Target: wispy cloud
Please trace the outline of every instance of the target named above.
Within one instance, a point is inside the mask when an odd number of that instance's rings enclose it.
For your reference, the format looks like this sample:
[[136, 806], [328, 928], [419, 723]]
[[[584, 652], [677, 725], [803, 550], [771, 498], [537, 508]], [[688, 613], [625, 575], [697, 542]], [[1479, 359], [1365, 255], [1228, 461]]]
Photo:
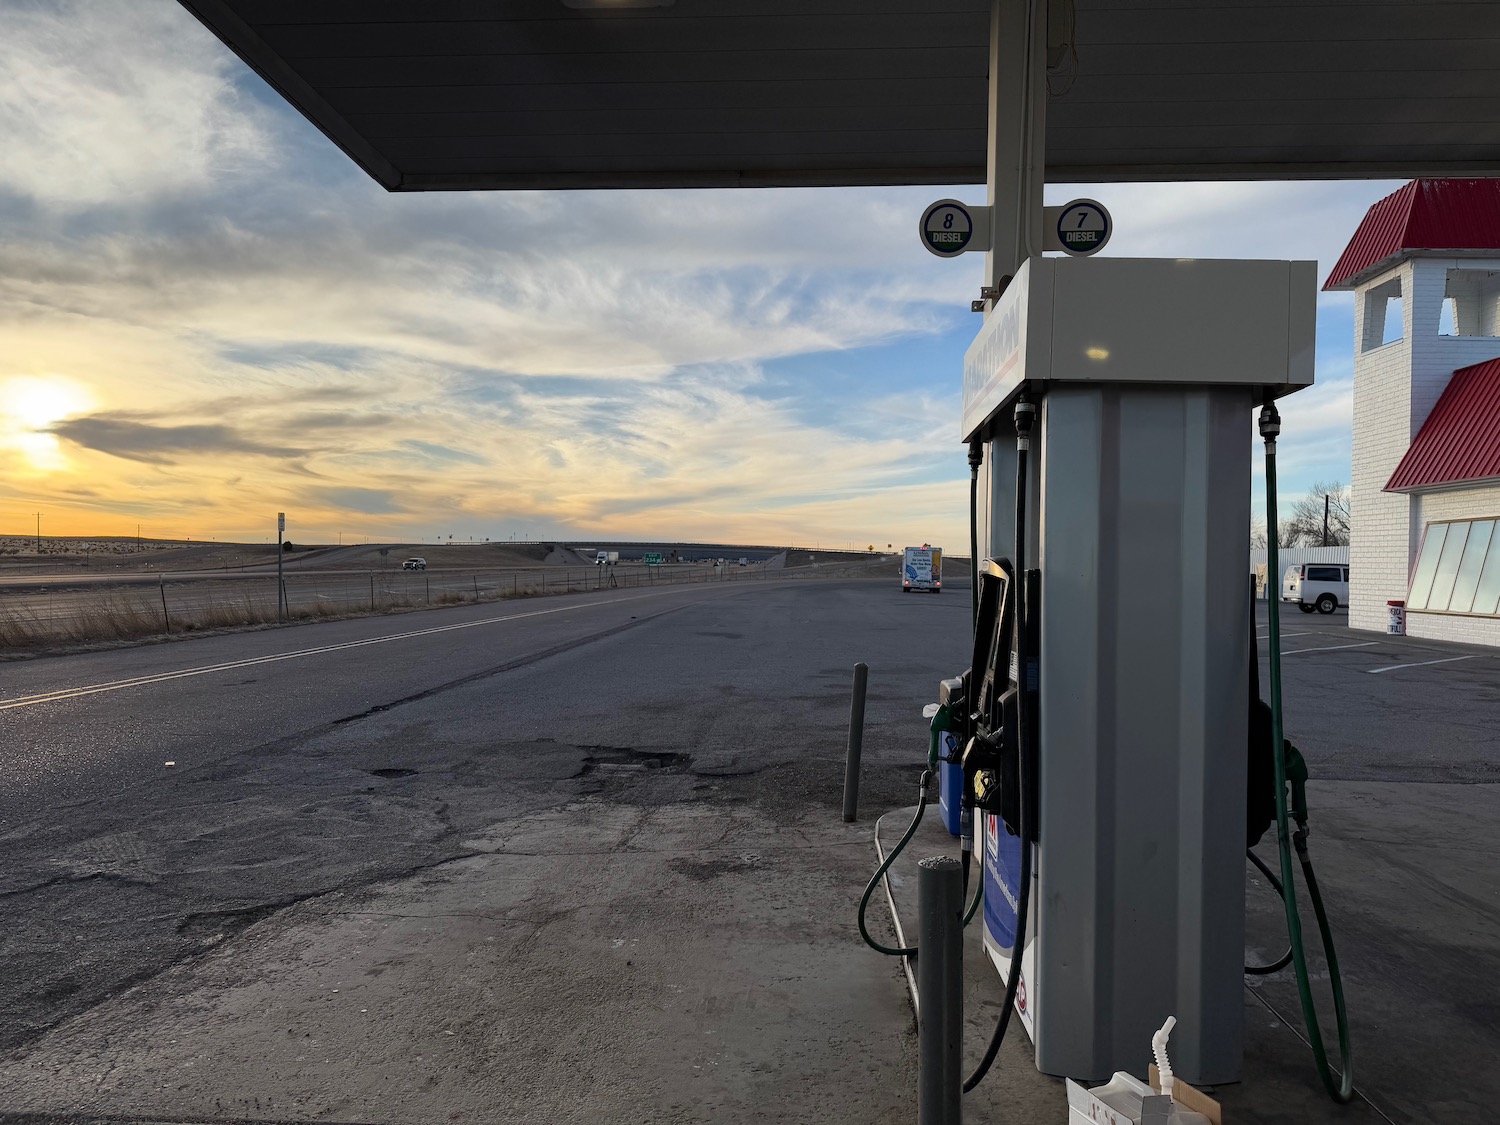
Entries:
[[229, 453], [282, 458], [301, 457], [305, 451], [269, 445], [248, 437], [232, 427], [220, 424], [165, 425], [124, 415], [88, 415], [59, 421], [47, 431], [85, 448], [130, 460], [162, 464], [175, 463], [190, 455], [222, 456]]
[[[384, 194], [170, 0], [65, 0], [0, 6], [0, 377], [77, 388], [69, 402], [31, 420], [1, 419], [0, 516], [45, 503], [93, 530], [146, 512], [165, 534], [257, 534], [268, 514], [287, 508], [311, 535], [358, 526], [384, 538], [431, 531], [435, 520], [457, 534], [607, 535], [814, 541], [965, 540], [966, 471], [957, 433], [960, 353], [980, 322], [964, 312], [981, 279], [978, 255], [944, 263], [921, 250], [912, 228], [921, 207], [945, 189], [808, 191]], [[1383, 185], [1353, 184], [1054, 187], [1053, 199], [1088, 193], [1108, 202], [1117, 220], [1113, 254], [1331, 258]], [[1326, 464], [1348, 458], [1348, 370], [1325, 341], [1332, 381], [1297, 398], [1282, 449], [1289, 477], [1342, 475]], [[1347, 299], [1325, 301], [1326, 322], [1346, 331]]]
[[44, 210], [72, 210], [88, 207], [137, 207], [160, 199], [211, 190], [220, 177], [247, 173], [275, 159], [268, 126], [271, 115], [242, 92], [235, 63], [204, 30], [186, 25], [176, 5], [130, 0], [60, 0], [50, 3], [8, 3], [0, 7], [0, 121], [4, 122], [4, 159], [0, 161], [0, 188]]

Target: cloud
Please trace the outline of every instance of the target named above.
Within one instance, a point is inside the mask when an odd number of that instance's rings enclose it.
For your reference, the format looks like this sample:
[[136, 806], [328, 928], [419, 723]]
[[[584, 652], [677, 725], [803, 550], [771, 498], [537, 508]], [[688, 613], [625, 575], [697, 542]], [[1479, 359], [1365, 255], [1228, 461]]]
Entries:
[[463, 464], [483, 465], [487, 463], [485, 458], [470, 452], [451, 448], [436, 443], [412, 439], [400, 443], [403, 448], [410, 451], [420, 458], [429, 462], [446, 465]]
[[218, 455], [226, 453], [246, 453], [258, 456], [286, 458], [301, 457], [305, 451], [266, 444], [248, 437], [226, 424], [160, 425], [121, 415], [91, 415], [61, 421], [49, 428], [50, 432], [86, 448], [126, 459], [155, 464], [169, 464], [183, 459], [187, 455]]
[[[255, 534], [284, 506], [304, 528], [398, 537], [442, 524], [455, 533], [828, 540], [964, 542], [967, 471], [957, 435], [960, 355], [981, 322], [965, 312], [981, 278], [981, 256], [941, 262], [921, 248], [913, 227], [924, 204], [946, 193], [977, 201], [980, 187], [822, 190], [384, 194], [171, 0], [62, 0], [0, 6], [0, 377], [63, 377], [88, 390], [90, 406], [50, 428], [62, 453], [22, 469], [0, 458], [0, 505], [71, 504], [95, 527], [112, 512], [147, 511], [172, 535]], [[1117, 220], [1109, 255], [1319, 257], [1323, 274], [1367, 206], [1391, 184], [1054, 185], [1052, 202], [1084, 194], [1105, 201]], [[1284, 477], [1347, 475], [1349, 349], [1325, 332], [1317, 388], [1285, 401]], [[1347, 296], [1320, 299], [1320, 325], [1348, 334]]]
[[203, 29], [167, 0], [65, 0], [51, 3], [24, 2], [0, 4], [0, 119], [4, 122], [4, 159], [0, 161], [0, 186], [43, 208], [65, 210], [210, 191], [220, 176], [238, 174], [273, 159], [266, 114], [241, 92], [233, 79], [238, 67]]
[[342, 510], [354, 513], [370, 515], [390, 515], [405, 512], [406, 508], [389, 490], [345, 487], [347, 488], [321, 488], [312, 490], [306, 495], [317, 506]]

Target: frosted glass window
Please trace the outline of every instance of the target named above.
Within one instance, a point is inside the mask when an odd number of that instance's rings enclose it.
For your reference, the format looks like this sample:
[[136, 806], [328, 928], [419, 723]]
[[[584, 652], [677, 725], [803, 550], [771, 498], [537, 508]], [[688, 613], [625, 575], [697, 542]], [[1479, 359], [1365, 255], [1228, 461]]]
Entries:
[[1482, 567], [1491, 542], [1494, 525], [1494, 520], [1476, 522], [1472, 524], [1449, 604], [1449, 612], [1468, 613], [1471, 609]]
[[1438, 564], [1427, 608], [1434, 611], [1447, 611], [1449, 604], [1461, 558], [1469, 531], [1469, 523], [1452, 523], [1449, 528]]
[[[1495, 614], [1500, 611], [1500, 542], [1492, 542], [1477, 588], [1472, 607], [1472, 613]], [[1500, 541], [1500, 535], [1493, 538]]]
[[1438, 562], [1448, 529], [1447, 524], [1433, 524], [1428, 526], [1407, 600], [1407, 609], [1426, 609]]

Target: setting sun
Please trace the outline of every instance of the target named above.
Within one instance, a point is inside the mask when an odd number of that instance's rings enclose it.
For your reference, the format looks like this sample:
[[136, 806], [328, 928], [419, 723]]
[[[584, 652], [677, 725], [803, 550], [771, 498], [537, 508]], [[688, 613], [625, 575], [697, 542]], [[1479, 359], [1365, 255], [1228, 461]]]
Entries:
[[64, 378], [20, 376], [0, 380], [0, 443], [18, 449], [34, 471], [51, 472], [65, 467], [66, 461], [59, 439], [48, 429], [55, 423], [89, 408], [91, 399], [83, 389]]

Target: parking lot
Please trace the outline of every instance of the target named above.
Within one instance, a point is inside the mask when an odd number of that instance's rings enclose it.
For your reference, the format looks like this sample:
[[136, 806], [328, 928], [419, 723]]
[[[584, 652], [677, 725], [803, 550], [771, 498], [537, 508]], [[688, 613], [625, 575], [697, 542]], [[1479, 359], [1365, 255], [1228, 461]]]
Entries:
[[[1342, 1111], [1324, 1101], [1327, 1120], [1464, 1122], [1487, 1120], [1500, 1097], [1500, 991], [1500, 871], [1492, 858], [1500, 846], [1500, 736], [1494, 707], [1500, 696], [1500, 653], [1484, 648], [1350, 630], [1345, 611], [1328, 615], [1283, 614], [1282, 652], [1287, 737], [1301, 748], [1310, 768], [1311, 848], [1331, 914], [1349, 1001], [1358, 1087], [1371, 1104]], [[1285, 948], [1285, 924], [1277, 897], [1250, 872], [1247, 939], [1252, 958], [1273, 959]], [[1306, 1047], [1295, 1044], [1262, 1057], [1247, 1057], [1245, 1096], [1252, 1084], [1281, 1082], [1290, 1072], [1309, 1090], [1317, 1084]], [[1293, 981], [1286, 974], [1250, 983], [1250, 994], [1269, 1019], [1301, 1031]], [[1267, 691], [1265, 605], [1258, 610], [1263, 693]], [[1321, 995], [1326, 1040], [1331, 1040], [1331, 1016]], [[1262, 1110], [1235, 1119], [1282, 1120]], [[1274, 839], [1259, 847], [1262, 856], [1274, 855]]]
[[[1304, 748], [1315, 776], [1322, 779], [1421, 780], [1447, 783], [1493, 781], [1500, 775], [1500, 738], [1493, 706], [1500, 697], [1500, 651], [1474, 646], [1350, 630], [1344, 609], [1327, 616], [1293, 611], [1282, 613], [1283, 677], [1287, 736]], [[1257, 616], [1264, 693], [1265, 687], [1267, 620], [1263, 602]]]

